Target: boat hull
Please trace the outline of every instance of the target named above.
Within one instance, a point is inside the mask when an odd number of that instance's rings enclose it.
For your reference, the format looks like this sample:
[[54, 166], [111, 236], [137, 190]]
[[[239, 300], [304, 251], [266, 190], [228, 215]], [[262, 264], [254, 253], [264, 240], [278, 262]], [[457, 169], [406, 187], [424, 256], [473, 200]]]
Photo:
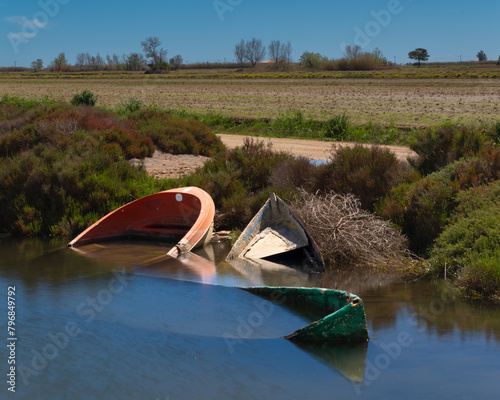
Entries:
[[369, 338], [363, 302], [358, 296], [344, 291], [330, 289], [297, 287], [238, 287], [240, 289], [265, 298], [294, 310], [303, 310], [308, 313], [312, 311], [321, 317], [310, 324], [288, 335], [282, 337], [293, 342], [366, 342]]
[[324, 272], [324, 262], [320, 252], [305, 226], [290, 208], [272, 192], [268, 200], [247, 226], [233, 246], [226, 259], [229, 263], [236, 258], [257, 259], [265, 259], [309, 272], [317, 273]]
[[160, 192], [140, 198], [117, 209], [102, 218], [71, 241], [68, 246], [75, 247], [98, 242], [126, 238], [136, 238], [169, 241], [173, 243], [177, 243], [169, 253], [174, 256], [204, 245], [211, 239], [215, 206], [210, 195], [201, 189], [194, 187], [184, 187]]

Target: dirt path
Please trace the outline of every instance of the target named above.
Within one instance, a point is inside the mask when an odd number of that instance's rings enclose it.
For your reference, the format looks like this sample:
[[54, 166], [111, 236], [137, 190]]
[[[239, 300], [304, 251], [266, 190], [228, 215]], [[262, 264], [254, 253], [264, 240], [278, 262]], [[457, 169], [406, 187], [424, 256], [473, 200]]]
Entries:
[[[152, 157], [141, 160], [134, 159], [130, 162], [136, 165], [143, 164], [146, 170], [149, 174], [158, 178], [176, 178], [193, 173], [197, 168], [202, 166], [207, 159], [207, 157], [188, 155], [175, 155], [169, 154], [156, 150]], [[314, 160], [328, 160], [331, 147], [334, 142], [328, 142], [311, 140], [292, 139], [280, 138], [256, 138], [265, 142], [271, 142], [274, 150], [289, 152], [296, 156], [302, 156]], [[218, 134], [225, 145], [230, 149], [243, 145], [244, 139], [250, 136]], [[408, 157], [414, 157], [417, 155], [407, 147], [401, 146], [381, 146], [389, 149], [394, 152], [398, 159], [406, 161]], [[339, 142], [335, 142], [338, 146], [354, 146], [356, 143]]]
[[[311, 140], [292, 139], [282, 138], [256, 138], [266, 142], [270, 141], [273, 145], [273, 149], [279, 151], [286, 151], [291, 153], [296, 156], [302, 156], [314, 160], [321, 160], [325, 161], [329, 159], [330, 151], [333, 143], [342, 147], [352, 147], [357, 143], [343, 142], [330, 142]], [[238, 146], [242, 146], [245, 138], [253, 138], [250, 136], [235, 135], [223, 134], [217, 134], [226, 146], [231, 149]], [[389, 146], [381, 145], [380, 147], [391, 149], [399, 160], [405, 161], [410, 157], [416, 157], [416, 153], [404, 146]], [[369, 143], [365, 146], [371, 146]]]

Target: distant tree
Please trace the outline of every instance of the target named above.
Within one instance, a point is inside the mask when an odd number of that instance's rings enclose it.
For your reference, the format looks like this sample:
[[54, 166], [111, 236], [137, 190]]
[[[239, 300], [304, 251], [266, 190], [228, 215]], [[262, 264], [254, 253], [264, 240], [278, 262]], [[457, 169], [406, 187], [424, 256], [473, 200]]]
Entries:
[[287, 65], [292, 62], [292, 46], [290, 41], [289, 41], [284, 45], [283, 44], [282, 49], [281, 58], [286, 65]]
[[344, 58], [347, 60], [354, 60], [360, 57], [360, 55], [364, 53], [363, 52], [361, 46], [357, 45], [353, 46], [349, 45], [346, 45], [344, 52]]
[[166, 62], [167, 52], [168, 51], [160, 47], [162, 44], [158, 37], [149, 37], [142, 41], [141, 43], [144, 53], [147, 58], [151, 60], [150, 67], [155, 72], [159, 72], [167, 68]]
[[32, 62], [31, 65], [32, 70], [36, 73], [37, 72], [43, 69], [43, 63], [42, 59], [37, 59], [37, 60]]
[[244, 39], [241, 39], [241, 41], [235, 45], [234, 52], [235, 57], [238, 63], [240, 63], [242, 67], [244, 62], [246, 58], [246, 48]]
[[183, 63], [183, 59], [181, 55], [177, 55], [171, 58], [170, 57], [169, 63], [173, 66], [174, 70], [178, 70]]
[[278, 67], [286, 65], [291, 62], [291, 58], [292, 48], [290, 41], [283, 45], [279, 40], [273, 40], [268, 47], [268, 51], [269, 55], [274, 62], [275, 66]]
[[500, 55], [498, 59], [498, 60], [496, 64], [496, 65], [500, 65]]
[[115, 70], [123, 70], [125, 67], [125, 62], [120, 62], [120, 57], [116, 54], [112, 54], [114, 55], [106, 55], [106, 61], [108, 69]]
[[246, 42], [245, 47], [245, 58], [251, 63], [253, 67], [264, 59], [266, 52], [266, 50], [262, 43], [261, 39], [252, 38], [251, 40]]
[[371, 53], [378, 61], [379, 59], [380, 63], [388, 65], [388, 63], [387, 59], [383, 54], [381, 50], [377, 47]]
[[86, 65], [86, 57], [85, 53], [79, 53], [76, 55], [76, 59], [75, 66], [80, 69], [84, 69]]
[[408, 53], [408, 57], [411, 59], [417, 60], [419, 68], [421, 65], [421, 61], [427, 61], [430, 57], [426, 49], [420, 48], [415, 49], [415, 50]]
[[320, 53], [316, 53], [305, 51], [301, 56], [299, 59], [300, 64], [304, 67], [308, 69], [315, 70], [320, 69], [321, 63], [321, 62], [324, 58]]
[[280, 58], [281, 42], [278, 40], [274, 40], [269, 44], [268, 49], [269, 56], [277, 65], [280, 61]]
[[104, 60], [100, 55], [98, 52], [97, 54], [94, 58], [93, 56], [93, 69], [96, 70], [101, 70], [103, 69], [105, 64]]
[[487, 61], [487, 56], [483, 50], [481, 50], [477, 53], [476, 57], [478, 58], [478, 61]]
[[145, 62], [145, 61], [144, 57], [140, 54], [136, 53], [131, 53], [126, 59], [125, 65], [125, 69], [131, 71], [141, 71]]
[[68, 63], [64, 52], [61, 52], [53, 61], [51, 65], [51, 66], [54, 71], [65, 71], [67, 68]]

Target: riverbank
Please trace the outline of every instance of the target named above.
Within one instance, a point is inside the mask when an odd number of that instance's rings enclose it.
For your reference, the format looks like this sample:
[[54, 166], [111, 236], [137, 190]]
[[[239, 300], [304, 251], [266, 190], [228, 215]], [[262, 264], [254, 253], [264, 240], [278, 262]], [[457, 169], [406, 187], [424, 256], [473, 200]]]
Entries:
[[[243, 229], [272, 192], [297, 208], [313, 199], [318, 201], [318, 207], [336, 207], [336, 211], [322, 213], [327, 241], [321, 239], [329, 268], [389, 272], [404, 276], [428, 276], [453, 280], [465, 296], [498, 300], [500, 292], [500, 256], [497, 244], [500, 240], [500, 205], [497, 200], [500, 171], [499, 126], [448, 124], [428, 129], [412, 131], [412, 149], [417, 155], [409, 163], [398, 158], [390, 148], [362, 145], [339, 146], [329, 152], [328, 162], [318, 166], [275, 148], [279, 140], [247, 137], [239, 147], [227, 149], [219, 137], [198, 120], [176, 117], [169, 111], [148, 107], [119, 112], [46, 100], [42, 102], [4, 97], [0, 102], [0, 200], [3, 206], [0, 216], [0, 230], [13, 236], [60, 236], [73, 237], [104, 215], [135, 198], [174, 187], [197, 186], [211, 194], [216, 206], [216, 229], [231, 230]], [[374, 258], [356, 245], [367, 240], [366, 229], [356, 229], [358, 237], [349, 236], [349, 223], [357, 224], [356, 214], [374, 226], [381, 220], [388, 238], [397, 238], [398, 254], [389, 254], [383, 245], [366, 249], [377, 252]], [[149, 163], [156, 151], [163, 163], [174, 165], [180, 178], [166, 179], [162, 164], [156, 173], [160, 179], [150, 176], [145, 168], [136, 168], [128, 160], [139, 159]], [[340, 229], [346, 229], [345, 247], [333, 247], [328, 241], [338, 237]], [[195, 174], [190, 173], [194, 156], [208, 157]], [[312, 211], [305, 210], [302, 218], [311, 224], [311, 234], [317, 233]], [[291, 150], [306, 150], [305, 142], [285, 141]], [[332, 141], [319, 142], [319, 151], [327, 154]], [[322, 154], [310, 153], [316, 160]]]

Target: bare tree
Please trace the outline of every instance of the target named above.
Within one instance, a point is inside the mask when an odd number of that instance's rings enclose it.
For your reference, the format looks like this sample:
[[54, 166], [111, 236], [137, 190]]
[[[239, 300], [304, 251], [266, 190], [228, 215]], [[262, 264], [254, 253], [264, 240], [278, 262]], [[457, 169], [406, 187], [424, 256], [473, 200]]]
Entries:
[[287, 65], [291, 62], [291, 58], [292, 48], [290, 40], [286, 44], [282, 44], [279, 40], [273, 40], [268, 47], [268, 51], [271, 58], [274, 62], [276, 68]]
[[281, 49], [281, 42], [278, 40], [272, 40], [268, 47], [268, 52], [271, 59], [274, 60], [275, 64], [278, 65], [280, 61]]
[[237, 61], [243, 68], [243, 64], [246, 57], [246, 48], [245, 43], [243, 39], [241, 39], [241, 41], [235, 45], [234, 54]]
[[76, 59], [75, 66], [79, 68], [79, 69], [83, 69], [85, 67], [86, 63], [85, 53], [79, 53], [76, 55]]
[[167, 55], [167, 51], [161, 47], [161, 42], [158, 37], [149, 37], [142, 41], [141, 44], [146, 57], [152, 59], [152, 64], [157, 65], [161, 64], [161, 63], [165, 62]]
[[262, 44], [262, 42], [260, 39], [252, 38], [252, 40], [246, 42], [245, 47], [245, 58], [251, 63], [253, 67], [264, 59], [266, 52], [265, 48]]
[[282, 50], [281, 59], [287, 66], [292, 60], [292, 48], [291, 43], [289, 40], [286, 45], [282, 45]]
[[103, 59], [100, 55], [98, 52], [97, 55], [94, 57], [93, 55], [91, 59], [92, 61], [92, 65], [91, 63], [92, 70], [98, 71], [99, 70], [103, 69], [105, 63]]
[[354, 46], [348, 45], [345, 47], [344, 54], [344, 58], [347, 60], [354, 60], [358, 58], [363, 53], [362, 50], [361, 46], [358, 45]]
[[120, 57], [116, 54], [111, 55], [110, 57], [109, 53], [107, 56], [106, 54], [106, 60], [107, 66], [109, 69], [116, 70], [121, 70], [124, 68], [124, 64], [126, 64], [120, 61]]

